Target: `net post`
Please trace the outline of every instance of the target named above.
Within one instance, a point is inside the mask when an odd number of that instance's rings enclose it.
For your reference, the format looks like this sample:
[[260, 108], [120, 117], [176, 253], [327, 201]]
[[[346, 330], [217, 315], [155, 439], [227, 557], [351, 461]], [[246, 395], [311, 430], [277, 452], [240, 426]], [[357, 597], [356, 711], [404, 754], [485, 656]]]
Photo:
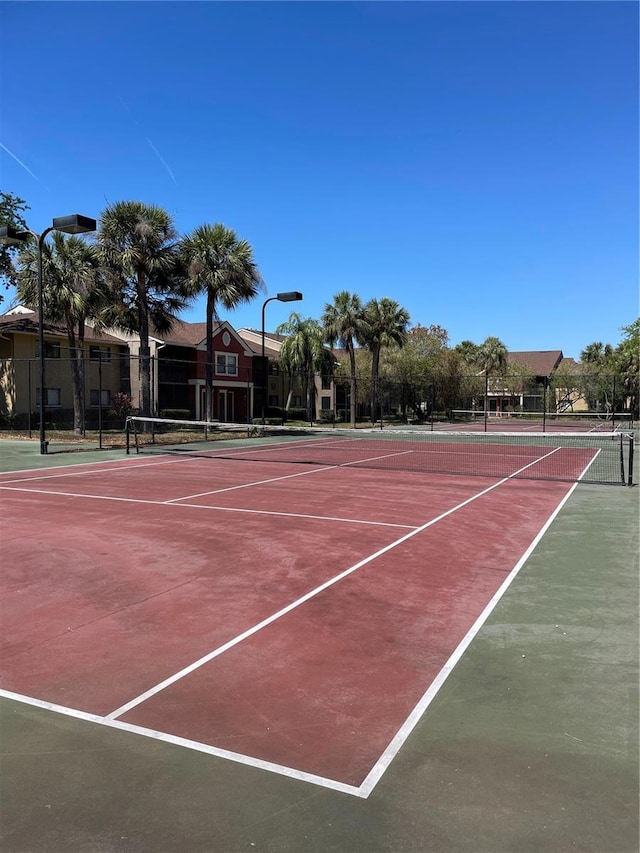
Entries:
[[130, 421], [128, 417], [125, 422], [125, 439], [126, 455], [130, 455]]
[[628, 477], [627, 484], [629, 487], [633, 486], [633, 475], [634, 453], [634, 434], [630, 432], [629, 437], [629, 444], [628, 467], [629, 465], [628, 473]]

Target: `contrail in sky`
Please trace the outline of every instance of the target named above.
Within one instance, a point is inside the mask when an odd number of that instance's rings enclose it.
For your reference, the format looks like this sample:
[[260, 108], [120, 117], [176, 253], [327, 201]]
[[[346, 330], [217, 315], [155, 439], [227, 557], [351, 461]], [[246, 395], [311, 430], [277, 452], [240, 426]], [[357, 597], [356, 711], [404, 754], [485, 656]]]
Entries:
[[162, 164], [166, 169], [175, 184], [177, 184], [175, 177], [171, 169], [163, 158], [158, 150], [152, 142], [148, 137], [146, 137], [147, 141], [154, 152]]
[[0, 143], [0, 147], [11, 157], [30, 175], [37, 181], [41, 180], [20, 160], [20, 159], [2, 143]]

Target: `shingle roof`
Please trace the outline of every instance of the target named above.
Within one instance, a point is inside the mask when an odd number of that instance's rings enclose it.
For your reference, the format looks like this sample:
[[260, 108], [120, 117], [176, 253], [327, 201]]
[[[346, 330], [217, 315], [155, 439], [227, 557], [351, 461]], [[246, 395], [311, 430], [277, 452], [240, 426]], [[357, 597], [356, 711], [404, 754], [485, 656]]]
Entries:
[[515, 362], [526, 366], [535, 376], [548, 376], [556, 369], [563, 358], [562, 350], [552, 350], [550, 351], [519, 351], [508, 352], [508, 361]]
[[574, 359], [570, 357], [564, 357], [561, 362], [559, 366], [564, 369], [572, 372], [579, 373], [582, 367], [581, 364]]
[[[161, 333], [154, 330], [152, 333], [153, 337], [157, 337], [167, 344], [181, 345], [186, 346], [196, 346], [206, 339], [206, 322], [194, 323], [190, 323], [180, 320], [175, 320], [169, 333]], [[215, 322], [213, 326], [214, 330], [220, 325]]]
[[[36, 311], [13, 313], [0, 315], [0, 326], [4, 332], [18, 332], [30, 334], [36, 334], [38, 330], [38, 316]], [[92, 340], [116, 343], [122, 346], [125, 341], [105, 332], [98, 332], [91, 326], [85, 325], [84, 330], [85, 340]], [[44, 329], [47, 334], [67, 338], [66, 326], [49, 321], [45, 317], [44, 324]]]

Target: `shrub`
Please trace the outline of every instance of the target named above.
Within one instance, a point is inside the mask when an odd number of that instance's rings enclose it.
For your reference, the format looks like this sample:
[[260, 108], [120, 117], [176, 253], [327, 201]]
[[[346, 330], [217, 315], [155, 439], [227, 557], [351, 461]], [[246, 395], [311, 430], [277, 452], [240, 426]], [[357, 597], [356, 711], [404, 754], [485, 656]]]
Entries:
[[307, 417], [307, 413], [306, 408], [300, 407], [292, 407], [286, 411], [286, 420], [297, 420], [306, 421]]
[[131, 398], [127, 393], [118, 392], [113, 395], [112, 403], [113, 414], [123, 422], [128, 415], [132, 413], [133, 406]]
[[[17, 430], [25, 430], [29, 428], [29, 414], [25, 412], [20, 413], [16, 413], [11, 416], [10, 423], [11, 428]], [[37, 412], [32, 412], [30, 416], [30, 424], [32, 429], [38, 428], [39, 424], [39, 416]]]
[[[264, 425], [277, 426], [281, 426], [283, 422], [283, 419], [279, 417], [264, 417]], [[262, 417], [254, 417], [252, 420], [252, 425], [257, 426], [262, 425], [263, 421]]]
[[279, 407], [271, 406], [266, 409], [266, 416], [272, 419], [276, 419], [281, 423], [285, 421], [286, 417], [286, 410]]
[[193, 420], [190, 410], [186, 409], [177, 409], [164, 409], [160, 411], [160, 417], [169, 419], [174, 420]]

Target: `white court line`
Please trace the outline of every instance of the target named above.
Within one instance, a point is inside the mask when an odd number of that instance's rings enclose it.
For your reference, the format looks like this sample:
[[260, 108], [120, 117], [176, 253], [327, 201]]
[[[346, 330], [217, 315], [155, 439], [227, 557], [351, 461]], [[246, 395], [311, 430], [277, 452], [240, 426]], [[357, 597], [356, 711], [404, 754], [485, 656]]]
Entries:
[[[414, 529], [338, 574], [227, 642], [128, 702], [108, 715], [107, 719], [114, 719], [146, 701], [168, 687], [276, 621], [359, 569], [445, 518], [495, 489], [535, 463], [530, 463], [458, 504], [422, 525]], [[544, 456], [551, 456], [554, 450]]]
[[329, 470], [333, 470], [337, 467], [333, 465], [325, 467], [302, 471], [291, 474], [245, 483], [235, 485], [179, 497], [166, 500], [162, 503], [169, 505], [177, 502], [191, 500], [199, 497], [222, 493], [254, 486], [262, 485]]
[[87, 499], [159, 506], [175, 506], [186, 509], [194, 509], [273, 516], [279, 516], [289, 518], [302, 518], [306, 519], [386, 527], [409, 529], [413, 530], [417, 526], [397, 523], [308, 514], [210, 505], [188, 504], [171, 504], [164, 501], [78, 493], [74, 493], [40, 489], [30, 489], [0, 484], [0, 491], [15, 492]]
[[[106, 472], [93, 469], [89, 471], [70, 470], [65, 466], [58, 466], [53, 469], [44, 469], [48, 472], [53, 470], [59, 473], [48, 473], [32, 477], [23, 477], [16, 479], [0, 479], [0, 485], [24, 482], [33, 482], [50, 479], [57, 479], [66, 477], [101, 474]], [[127, 472], [140, 468], [171, 464], [187, 461], [185, 458], [173, 457], [162, 461], [132, 463], [119, 465], [106, 473], [118, 473], [123, 470]], [[103, 462], [89, 463], [79, 463], [83, 466], [88, 465], [109, 464], [113, 466], [118, 460], [104, 460]], [[12, 474], [27, 473], [31, 471], [42, 471], [43, 469], [24, 469], [23, 471], [11, 472], [7, 472]]]
[[[462, 655], [539, 541], [577, 486], [575, 482], [525, 553], [511, 572], [423, 696], [361, 785], [357, 787], [244, 755], [220, 749], [157, 731], [125, 723], [115, 718], [188, 672], [182, 671], [126, 705], [103, 717], [27, 697], [0, 689], [0, 696], [115, 729], [126, 731], [209, 754], [249, 766], [265, 770], [364, 799], [368, 798], [385, 771]], [[468, 499], [346, 571], [243, 634], [206, 657], [210, 659], [258, 630], [319, 592], [373, 559], [466, 505], [497, 488], [540, 460], [536, 460]], [[206, 661], [202, 659], [187, 669], [191, 671]], [[591, 460], [580, 476], [580, 480], [594, 461]], [[557, 447], [541, 459], [556, 453]]]
[[211, 746], [199, 742], [140, 726], [74, 709], [0, 689], [0, 697], [116, 730], [128, 732], [211, 755], [216, 757], [274, 773], [308, 783], [314, 784], [343, 793], [358, 797], [362, 796], [358, 787], [257, 758]]
[[18, 469], [11, 471], [0, 472], [0, 476], [18, 474], [28, 473], [32, 472], [36, 473], [44, 471], [62, 471], [67, 472], [76, 468], [93, 467], [98, 465], [111, 466], [116, 466], [121, 461], [127, 461], [125, 456], [124, 458], [109, 459], [105, 459], [88, 462], [89, 461], [74, 461], [67, 464], [54, 465], [45, 467], [30, 468], [24, 469]]
[[[414, 451], [403, 451], [400, 452], [362, 459], [345, 463], [328, 465], [319, 468], [315, 466], [313, 469], [282, 476], [221, 488], [176, 498], [170, 499], [163, 503], [170, 504], [209, 495], [246, 488], [252, 486], [262, 485], [316, 473], [352, 466], [391, 457], [389, 456], [403, 455]], [[296, 463], [294, 464], [305, 464], [304, 462]], [[289, 464], [288, 459], [284, 464]]]
[[407, 718], [360, 786], [360, 796], [368, 797], [415, 727], [445, 682], [512, 582], [579, 483], [574, 483], [548, 519], [518, 562], [508, 575], [484, 609], [442, 668]]

